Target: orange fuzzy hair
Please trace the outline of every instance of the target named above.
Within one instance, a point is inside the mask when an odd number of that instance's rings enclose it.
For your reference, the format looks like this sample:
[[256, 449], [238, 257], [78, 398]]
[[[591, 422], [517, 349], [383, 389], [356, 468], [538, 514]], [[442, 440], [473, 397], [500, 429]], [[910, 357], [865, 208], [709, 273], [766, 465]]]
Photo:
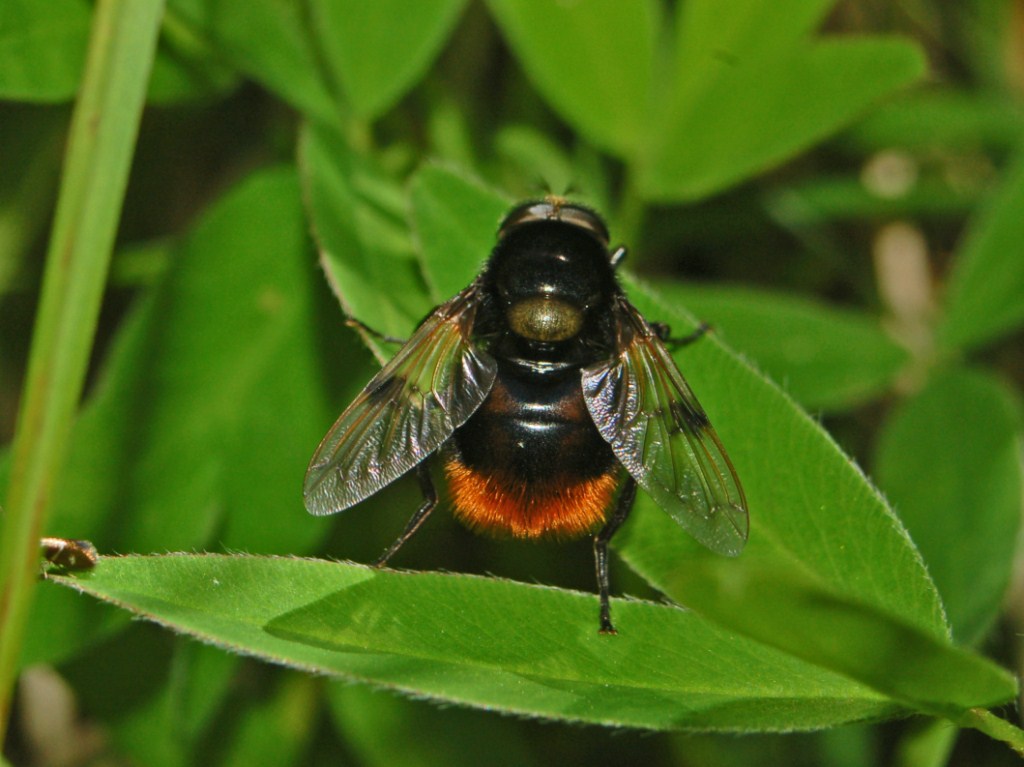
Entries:
[[582, 482], [564, 483], [552, 481], [540, 486], [529, 486], [498, 474], [482, 474], [453, 459], [448, 461], [445, 468], [456, 517], [473, 530], [495, 534], [503, 533], [522, 538], [537, 538], [542, 536], [571, 537], [590, 532], [604, 520], [618, 481], [615, 471]]

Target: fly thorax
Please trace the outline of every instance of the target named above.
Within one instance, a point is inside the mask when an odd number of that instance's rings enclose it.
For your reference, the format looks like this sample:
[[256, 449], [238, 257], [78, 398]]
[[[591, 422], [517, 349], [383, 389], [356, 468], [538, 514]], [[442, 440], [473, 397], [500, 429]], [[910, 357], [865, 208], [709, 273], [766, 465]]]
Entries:
[[516, 300], [507, 307], [506, 314], [509, 328], [517, 335], [530, 341], [545, 343], [556, 343], [569, 340], [577, 336], [583, 328], [584, 320], [584, 311], [572, 303], [553, 296], [534, 296]]

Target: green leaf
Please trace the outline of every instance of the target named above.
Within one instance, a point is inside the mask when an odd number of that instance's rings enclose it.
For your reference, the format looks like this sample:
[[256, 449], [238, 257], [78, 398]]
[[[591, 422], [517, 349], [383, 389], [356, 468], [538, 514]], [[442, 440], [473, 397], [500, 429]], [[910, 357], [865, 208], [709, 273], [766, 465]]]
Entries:
[[970, 349], [995, 339], [1019, 327], [1024, 320], [1024, 260], [1020, 256], [1019, 247], [1024, 238], [1024, 149], [1020, 149], [1012, 166], [1007, 169], [1003, 183], [981, 214], [972, 222], [968, 235], [958, 254], [947, 290], [947, 310], [938, 331], [939, 342], [947, 349]]
[[49, 0], [45, 3], [34, 0], [5, 0], [0, 20], [0, 98], [39, 102], [59, 102], [72, 98], [77, 91], [83, 68], [90, 28], [91, 4], [82, 0]]
[[[61, 675], [76, 689], [76, 703], [92, 717], [117, 724], [109, 736], [118, 751], [131, 757], [134, 761], [157, 767], [183, 767], [187, 762], [187, 737], [178, 732], [180, 709], [170, 705], [178, 686], [169, 678], [176, 648], [187, 646], [184, 640], [135, 622], [125, 630], [61, 666]], [[55, 589], [39, 589], [43, 595]]]
[[533, 182], [533, 189], [547, 190], [558, 195], [567, 195], [572, 188], [574, 199], [579, 192], [578, 168], [548, 133], [523, 124], [512, 124], [504, 127], [498, 131], [494, 138], [495, 151], [515, 167], [517, 177]]
[[[818, 765], [830, 767], [876, 767], [877, 733], [868, 723], [856, 723], [818, 732], [802, 733], [796, 732], [783, 735], [765, 734], [753, 734], [738, 738], [715, 734], [685, 733], [671, 738], [674, 760], [669, 763], [697, 767], [745, 767], [752, 764], [761, 767], [793, 767], [797, 765]], [[948, 722], [939, 720], [942, 725], [949, 728]]]
[[[312, 337], [311, 258], [295, 175], [287, 168], [256, 175], [210, 211], [180, 250], [165, 280], [124, 327], [105, 373], [105, 381], [77, 425], [68, 470], [61, 485], [52, 525], [56, 533], [92, 539], [101, 547], [145, 551], [195, 547], [216, 538], [225, 545], [268, 551], [300, 551], [320, 536], [316, 525], [302, 517], [282, 518], [280, 508], [298, 508], [292, 479], [303, 474], [305, 452], [314, 444], [330, 409], [318, 384], [319, 350]], [[258, 488], [247, 478], [257, 474], [263, 479]]]
[[[268, 552], [301, 552], [323, 537], [326, 528], [303, 512], [299, 487], [308, 456], [335, 414], [334, 402], [347, 391], [325, 393], [321, 379], [324, 351], [314, 337], [316, 322], [313, 289], [318, 279], [293, 169], [267, 170], [247, 180], [209, 211], [177, 253], [162, 283], [139, 303], [118, 334], [95, 392], [76, 422], [66, 469], [57, 487], [48, 533], [92, 540], [104, 551], [150, 551], [218, 545]], [[33, 612], [33, 655], [40, 647], [63, 657], [108, 629], [85, 605], [43, 595]], [[355, 385], [362, 385], [371, 373], [366, 356], [348, 333], [338, 338], [340, 322], [316, 333], [331, 341], [330, 355], [345, 363]]]
[[520, 197], [536, 199], [547, 193], [568, 197], [598, 210], [611, 210], [610, 182], [606, 160], [589, 145], [581, 142], [576, 143], [571, 154], [556, 142], [551, 133], [523, 124], [512, 124], [500, 130], [494, 137], [494, 151], [503, 157], [508, 168], [500, 180]]
[[[8, 108], [0, 125], [0, 146], [4, 147], [4, 169], [0, 181], [0, 254], [0, 299], [23, 288], [36, 264], [37, 256], [32, 247], [39, 239], [49, 224], [61, 168], [61, 148], [65, 140], [66, 115], [62, 110], [20, 109]], [[16, 390], [14, 366], [9, 363], [0, 370], [0, 387]]]
[[635, 166], [637, 191], [648, 200], [673, 201], [705, 196], [779, 163], [838, 129], [885, 95], [918, 79], [926, 69], [920, 49], [908, 42], [894, 39], [868, 38], [815, 41], [809, 34], [831, 4], [830, 0], [800, 0], [783, 5], [756, 0], [729, 3], [727, 7], [713, 0], [693, 0], [679, 8], [673, 46], [659, 57], [661, 14], [656, 3], [595, 2], [553, 5], [542, 0], [492, 0], [488, 3], [507, 40], [534, 84], [554, 108], [586, 138]]
[[850, 128], [842, 138], [863, 153], [900, 147], [917, 150], [930, 151], [943, 147], [972, 147], [979, 144], [1005, 150], [1019, 144], [1024, 113], [1018, 101], [1007, 99], [998, 91], [959, 91], [949, 87], [920, 88], [883, 104]]
[[201, 40], [240, 71], [255, 79], [299, 110], [323, 120], [336, 120], [339, 112], [338, 103], [324, 77], [318, 53], [308, 26], [307, 12], [301, 4], [285, 0], [219, 0], [215, 3], [198, 0], [169, 0], [167, 14], [179, 25]]
[[892, 196], [879, 195], [866, 186], [860, 178], [852, 175], [824, 178], [819, 177], [790, 186], [774, 188], [765, 195], [765, 203], [774, 218], [783, 223], [787, 228], [800, 231], [841, 222], [862, 222], [866, 219], [889, 220], [901, 218], [940, 219], [965, 216], [977, 202], [978, 196], [975, 190], [951, 184], [947, 179], [929, 177], [917, 180], [905, 192]]
[[591, 0], [585, 3], [552, 3], [547, 0], [489, 0], [488, 5], [506, 39], [536, 87], [561, 114], [592, 142], [620, 156], [634, 156], [647, 136], [646, 121], [655, 70], [657, 33], [662, 22], [659, 4], [650, 0], [624, 3], [616, 0]]
[[368, 767], [454, 767], [486, 764], [492, 767], [530, 767], [539, 763], [534, 756], [538, 751], [520, 732], [514, 721], [489, 715], [482, 711], [448, 708], [442, 709], [362, 686], [334, 684], [329, 687], [328, 700], [333, 720], [347, 744], [358, 757], [359, 763]]
[[897, 746], [893, 761], [894, 767], [942, 767], [950, 763], [950, 757], [960, 733], [958, 728], [951, 727], [948, 722], [938, 719], [916, 721], [904, 730]]
[[795, 568], [788, 571], [766, 558], [759, 562], [755, 554], [739, 572], [727, 572], [720, 562], [700, 562], [671, 574], [664, 584], [668, 595], [685, 594], [690, 606], [715, 622], [814, 665], [848, 676], [918, 711], [964, 722], [972, 709], [1005, 703], [1017, 694], [1015, 677], [982, 657], [950, 645], [948, 641], [850, 597], [840, 595]]
[[305, 676], [282, 675], [270, 694], [254, 701], [246, 701], [238, 713], [237, 729], [223, 746], [226, 752], [219, 763], [229, 767], [248, 767], [259, 764], [286, 765], [305, 763], [303, 756], [317, 723], [320, 688], [316, 680]]
[[[676, 356], [728, 450], [746, 490], [751, 514], [751, 534], [747, 549], [733, 561], [715, 556], [679, 534], [672, 522], [645, 497], [637, 501], [636, 519], [623, 530], [620, 551], [634, 568], [673, 599], [726, 626], [812, 662], [849, 675], [921, 710], [952, 716], [970, 705], [985, 705], [1013, 694], [1013, 681], [985, 662], [951, 646], [938, 597], [911, 542], [883, 500], [825, 433], [776, 390], [723, 350], [713, 337], [682, 349]], [[647, 318], [666, 321], [683, 333], [691, 324], [650, 291], [632, 283], [630, 296]], [[921, 653], [920, 677], [902, 674], [904, 646]], [[822, 630], [833, 619], [841, 629]]]
[[372, 119], [387, 111], [425, 72], [451, 32], [466, 0], [419, 0], [411, 4], [405, 0], [312, 0], [311, 13], [323, 55], [336, 76], [354, 112], [363, 118]]
[[[885, 95], [916, 80], [926, 71], [923, 57], [917, 46], [901, 40], [859, 38], [813, 42], [804, 39], [782, 49], [770, 49], [760, 56], [758, 40], [773, 40], [775, 24], [783, 24], [791, 9], [777, 4], [763, 26], [744, 26], [739, 30], [718, 26], [689, 30], [686, 15], [681, 26], [678, 82], [667, 99], [638, 175], [640, 188], [647, 198], [666, 201], [691, 199], [710, 194], [784, 160], [840, 128]], [[706, 32], [711, 37], [701, 48], [699, 57], [685, 51], [684, 43]]]
[[[224, 707], [241, 659], [216, 648], [186, 641], [150, 625], [133, 623], [129, 628], [60, 667], [61, 674], [75, 688], [77, 704], [91, 717], [108, 723], [108, 736], [118, 753], [148, 767], [184, 767], [207, 762], [197, 756], [197, 750], [218, 714]], [[58, 590], [48, 588], [40, 590], [44, 595]]]
[[[62, 102], [72, 99], [79, 88], [90, 30], [92, 4], [83, 0], [48, 0], [44, 3], [27, 0], [8, 0], [0, 17], [0, 98], [36, 102]], [[153, 62], [147, 99], [151, 103], [168, 104], [221, 92], [236, 84], [238, 78], [221, 63], [213, 60], [203, 46], [195, 46], [189, 35], [176, 25], [174, 15], [165, 20], [162, 44]]]
[[285, 0], [221, 0], [213, 5], [197, 0], [169, 0], [175, 23], [204, 41], [239, 70], [252, 77], [309, 116], [331, 124], [347, 110], [367, 119], [375, 118], [394, 105], [425, 72], [452, 30], [466, 0], [434, 0], [412, 4], [392, 0], [382, 3], [366, 3], [350, 0], [316, 0], [307, 7]]
[[125, 607], [198, 638], [280, 663], [464, 704], [575, 721], [666, 729], [769, 730], [815, 727], [897, 711], [886, 699], [843, 677], [807, 665], [715, 627], [691, 613], [671, 607], [630, 600], [614, 600], [619, 636], [603, 636], [597, 633], [597, 600], [594, 596], [488, 578], [433, 573], [409, 574], [355, 565], [302, 559], [176, 555], [159, 557], [105, 557], [90, 575], [61, 582]]
[[469, 285], [481, 269], [494, 245], [496, 232], [504, 214], [512, 207], [505, 198], [475, 181], [467, 180], [453, 171], [439, 166], [427, 165], [420, 169], [411, 182], [412, 215], [425, 277], [431, 288], [431, 296], [435, 303], [443, 302]]
[[155, 59], [147, 97], [148, 103], [161, 105], [200, 100], [212, 101], [216, 96], [222, 96], [238, 85], [241, 79], [237, 71], [225, 62], [185, 24], [179, 23], [178, 17], [174, 13], [165, 15], [162, 30], [161, 46]]
[[685, 307], [687, 311], [713, 327], [715, 333], [730, 347], [747, 356], [803, 406], [810, 409], [838, 410], [858, 405], [885, 392], [901, 369], [909, 360], [909, 354], [884, 332], [877, 321], [863, 313], [835, 308], [802, 298], [739, 287], [683, 284], [661, 281], [657, 288], [670, 305]]
[[74, 595], [51, 589], [38, 589], [33, 598], [27, 622], [26, 635], [17, 664], [22, 669], [38, 663], [55, 664], [71, 658], [122, 630], [127, 624], [125, 617], [107, 609], [102, 605], [81, 600]]
[[1021, 409], [1018, 397], [998, 381], [984, 373], [962, 370], [941, 374], [930, 381], [924, 390], [894, 411], [879, 437], [875, 466], [879, 485], [904, 521], [923, 556], [943, 600], [957, 640], [967, 645], [979, 641], [995, 619], [1011, 576], [1019, 529], [1022, 486], [1020, 442], [1021, 430]]
[[[404, 219], [404, 196], [397, 183], [386, 175], [368, 159], [357, 154], [329, 127], [308, 123], [301, 137], [300, 164], [307, 205], [321, 253], [321, 261], [330, 283], [346, 314], [363, 320], [375, 330], [388, 335], [406, 337], [431, 307]], [[389, 357], [393, 349], [381, 350], [374, 344], [381, 358]]]
[[715, 75], [723, 61], [727, 61], [741, 51], [752, 58], [769, 56], [792, 47], [812, 32], [836, 0], [790, 0], [783, 13], [778, 5], [768, 0], [735, 0], [724, 6], [711, 0], [697, 0], [682, 7], [677, 14], [676, 41], [679, 47], [677, 58], [678, 71], [689, 87], [696, 87], [701, 80]]
[[[728, 570], [741, 571], [766, 556], [785, 571], [793, 565], [814, 574], [840, 594], [871, 604], [941, 637], [947, 633], [938, 599], [914, 548], [885, 503], [829, 436], [786, 396], [725, 349], [713, 335], [677, 351], [674, 355], [714, 424], [744, 485], [751, 513], [751, 534], [747, 550], [734, 561], [714, 557], [712, 561], [726, 563]], [[669, 305], [653, 290], [631, 281], [627, 287], [631, 299], [650, 321], [668, 322], [676, 334], [684, 334], [695, 325], [690, 316]], [[664, 579], [658, 568], [680, 569], [688, 559], [713, 557], [681, 536], [665, 538], [656, 559], [642, 570], [658, 586]], [[631, 561], [649, 552], [630, 552]], [[756, 603], [747, 608], [758, 612]]]

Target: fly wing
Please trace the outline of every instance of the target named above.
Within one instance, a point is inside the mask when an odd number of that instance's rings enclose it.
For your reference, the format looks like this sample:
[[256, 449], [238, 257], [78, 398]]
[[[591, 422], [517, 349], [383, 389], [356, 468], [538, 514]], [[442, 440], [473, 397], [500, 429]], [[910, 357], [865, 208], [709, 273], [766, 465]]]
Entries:
[[492, 356], [476, 348], [470, 339], [478, 300], [475, 286], [471, 286], [430, 314], [396, 355], [380, 371], [335, 422], [315, 452], [305, 476], [304, 499], [307, 511], [318, 516], [341, 511], [372, 495], [420, 463], [450, 437], [480, 406], [493, 386], [497, 366]]
[[583, 397], [597, 428], [631, 476], [682, 527], [710, 550], [733, 557], [741, 552], [749, 534], [747, 504], [736, 473], [719, 440], [692, 391], [655, 332], [632, 305], [622, 298], [616, 308], [618, 331], [618, 354], [609, 360], [587, 367], [582, 374]]

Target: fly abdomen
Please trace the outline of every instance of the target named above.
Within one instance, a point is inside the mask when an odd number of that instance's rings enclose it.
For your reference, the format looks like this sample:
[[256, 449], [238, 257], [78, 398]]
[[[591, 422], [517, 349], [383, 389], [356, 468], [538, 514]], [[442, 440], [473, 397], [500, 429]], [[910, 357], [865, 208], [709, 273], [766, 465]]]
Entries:
[[609, 446], [594, 426], [583, 400], [578, 368], [541, 374], [518, 371], [508, 363], [500, 365], [493, 390], [477, 412], [454, 435], [446, 466], [456, 516], [474, 529], [531, 538], [550, 534], [565, 537], [587, 533], [603, 521], [618, 481], [618, 465]]

